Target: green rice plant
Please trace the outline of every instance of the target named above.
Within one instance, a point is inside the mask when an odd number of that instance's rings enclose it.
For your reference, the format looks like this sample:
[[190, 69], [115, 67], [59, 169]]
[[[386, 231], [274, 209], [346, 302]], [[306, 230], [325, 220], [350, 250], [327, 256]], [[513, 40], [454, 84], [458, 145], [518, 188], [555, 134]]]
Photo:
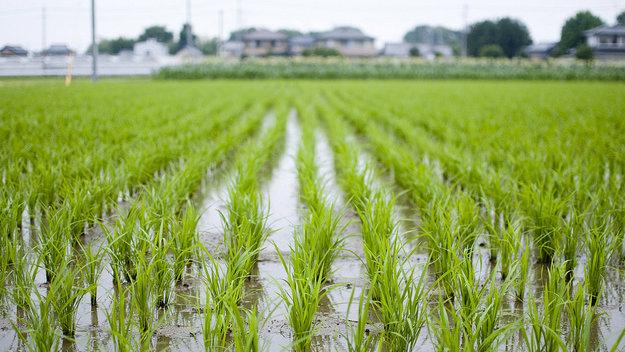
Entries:
[[587, 261], [584, 274], [585, 278], [585, 284], [587, 287], [591, 305], [596, 305], [599, 301], [601, 297], [605, 283], [606, 267], [610, 261], [610, 257], [614, 251], [613, 248], [615, 242], [611, 240], [608, 225], [601, 223], [592, 226], [586, 233], [586, 247]]
[[[11, 294], [12, 299], [18, 308], [23, 309], [29, 309], [29, 305], [31, 302], [31, 292], [33, 288], [39, 264], [34, 265], [30, 263], [20, 240], [16, 236], [11, 242], [10, 253], [12, 261], [12, 266], [13, 288]], [[38, 261], [42, 260], [38, 257]]]
[[103, 246], [99, 247], [97, 251], [94, 252], [93, 245], [89, 244], [89, 245], [84, 246], [82, 252], [84, 256], [84, 276], [89, 290], [91, 306], [96, 308], [97, 304], [97, 289], [100, 276], [104, 268], [102, 264], [104, 253], [106, 249]]
[[526, 288], [528, 284], [529, 280], [529, 274], [531, 266], [531, 254], [530, 250], [529, 241], [525, 238], [525, 244], [521, 251], [519, 259], [514, 263], [517, 264], [513, 267], [517, 268], [518, 274], [517, 279], [515, 283], [515, 289], [516, 297], [518, 301], [525, 301], [525, 296]]
[[570, 289], [572, 298], [567, 302], [566, 309], [569, 324], [568, 345], [571, 351], [579, 352], [592, 350], [591, 337], [593, 326], [597, 318], [596, 306], [587, 303], [587, 297], [586, 288], [582, 285], [578, 285], [576, 290]]
[[112, 302], [110, 308], [106, 311], [107, 321], [109, 326], [109, 330], [113, 344], [114, 351], [119, 352], [129, 352], [134, 350], [133, 345], [132, 336], [133, 328], [132, 319], [134, 311], [134, 304], [127, 304], [127, 298], [131, 293], [131, 288], [122, 285], [120, 277], [113, 281], [115, 286]]
[[229, 296], [237, 294], [238, 288], [234, 290], [231, 289], [233, 283], [228, 282], [226, 278], [222, 277], [220, 267], [217, 261], [206, 251], [208, 261], [202, 267], [204, 271], [203, 280], [205, 281], [206, 289], [202, 329], [204, 346], [206, 351], [211, 351], [216, 349], [225, 347], [228, 334], [230, 330], [230, 322], [228, 316], [228, 303], [233, 300], [237, 300], [237, 296], [230, 298]]
[[562, 337], [562, 320], [563, 312], [566, 307], [568, 286], [566, 282], [565, 275], [564, 266], [560, 265], [559, 266], [553, 265], [549, 271], [549, 277], [543, 291], [542, 312], [536, 302], [535, 297], [531, 294], [526, 302], [527, 310], [527, 321], [521, 330], [521, 335], [528, 351], [534, 351], [557, 352], [562, 350], [566, 350], [566, 345]]
[[233, 343], [234, 351], [241, 352], [258, 352], [261, 348], [259, 341], [260, 318], [257, 308], [247, 309], [238, 307], [237, 303], [232, 300], [228, 306], [228, 314], [233, 322], [232, 331]]
[[[464, 347], [463, 332], [464, 328], [461, 323], [462, 319], [458, 311], [455, 310], [449, 300], [439, 296], [436, 310], [438, 314], [432, 312], [431, 308], [428, 321], [429, 331], [434, 334], [434, 344], [436, 351], [443, 352], [458, 352], [465, 351]], [[470, 348], [473, 346], [469, 345], [466, 347]]]
[[77, 278], [82, 270], [82, 268], [75, 267], [73, 262], [70, 262], [57, 269], [54, 278], [50, 284], [50, 288], [49, 292], [51, 303], [60, 326], [64, 335], [70, 338], [75, 337], [75, 332], [78, 306], [84, 295], [91, 290], [89, 288], [85, 288], [77, 283]]
[[[375, 342], [372, 334], [368, 332], [367, 327], [371, 307], [373, 290], [367, 290], [367, 294], [361, 293], [358, 303], [358, 321], [355, 327], [352, 326], [350, 322], [349, 315], [354, 299], [355, 289], [352, 289], [348, 303], [346, 322], [346, 324], [349, 328], [346, 338], [346, 343], [348, 352], [367, 352], [373, 350]], [[376, 278], [373, 278], [370, 282], [370, 286], [375, 286]]]
[[324, 287], [322, 277], [317, 274], [321, 271], [322, 260], [315, 257], [305, 246], [301, 233], [295, 235], [295, 242], [291, 250], [290, 263], [286, 261], [275, 244], [276, 251], [287, 274], [286, 283], [287, 288], [280, 288], [280, 295], [289, 312], [288, 321], [293, 330], [293, 350], [300, 352], [311, 351], [311, 341], [314, 334], [314, 319], [320, 302], [334, 287]]
[[344, 226], [340, 226], [341, 218], [334, 214], [334, 208], [321, 206], [317, 208], [311, 208], [308, 213], [308, 217], [304, 221], [302, 228], [302, 234], [303, 246], [309, 251], [311, 256], [319, 261], [319, 265], [315, 267], [319, 271], [314, 275], [324, 282], [329, 280], [331, 268], [332, 264], [340, 252], [342, 247], [343, 239], [337, 236], [344, 231]]
[[[25, 346], [28, 351], [36, 352], [49, 351], [59, 351], [60, 336], [58, 332], [58, 327], [55, 322], [53, 312], [52, 294], [42, 295], [37, 288], [34, 282], [34, 276], [29, 278], [31, 285], [29, 295], [19, 298], [25, 300], [25, 305], [22, 307], [25, 313], [23, 317], [18, 317], [17, 322], [12, 324], [17, 337]], [[31, 297], [31, 292], [35, 298]]]
[[[501, 277], [504, 281], [513, 272], [514, 260], [516, 260], [519, 255], [522, 241], [522, 229], [520, 221], [516, 220], [509, 220], [506, 228], [501, 230], [502, 236], [499, 248], [500, 254], [498, 258], [501, 264]], [[520, 273], [527, 275], [527, 271], [526, 273]]]
[[46, 274], [46, 281], [49, 285], [53, 281], [57, 270], [65, 265], [69, 259], [70, 251], [71, 247], [69, 246], [70, 240], [68, 229], [70, 225], [70, 211], [65, 203], [62, 207], [56, 208], [48, 207], [46, 211], [47, 217], [41, 232], [39, 234], [39, 242], [36, 249], [45, 268]]
[[565, 227], [563, 218], [565, 214], [567, 202], [565, 199], [561, 199], [556, 195], [552, 185], [544, 185], [542, 188], [534, 184], [523, 188], [521, 194], [523, 201], [523, 206], [531, 223], [532, 228], [534, 235], [534, 244], [538, 251], [537, 256], [537, 261], [543, 263], [551, 263], [556, 252], [561, 246], [560, 241]]
[[[422, 268], [421, 274], [417, 277], [415, 267], [405, 269], [408, 265], [412, 266], [408, 261], [413, 253], [402, 253], [403, 249], [396, 238], [389, 245], [390, 249], [382, 253], [379, 259], [381, 263], [377, 266], [380, 270], [376, 274], [375, 286], [380, 297], [373, 304], [378, 308], [381, 320], [384, 325], [383, 341], [386, 348], [393, 351], [405, 351], [414, 349], [422, 329], [426, 322], [425, 313], [425, 304], [426, 298], [425, 279], [427, 271], [427, 267]], [[401, 255], [405, 255], [404, 259], [400, 259]]]
[[137, 317], [137, 321], [140, 334], [140, 339], [142, 348], [148, 348], [151, 344], [152, 337], [155, 330], [156, 321], [155, 316], [156, 309], [155, 304], [157, 301], [155, 294], [156, 283], [154, 281], [153, 276], [156, 270], [154, 262], [150, 262], [148, 258], [141, 256], [137, 260], [137, 275], [130, 284], [131, 302], [130, 302]]
[[153, 288], [155, 303], [158, 308], [165, 308], [170, 304], [173, 299], [174, 291], [174, 275], [172, 265], [168, 259], [167, 256], [171, 246], [168, 241], [161, 240], [160, 244], [153, 248], [151, 253], [150, 264], [151, 268], [150, 272], [152, 276], [153, 284]]
[[136, 263], [137, 259], [141, 254], [139, 239], [141, 232], [138, 227], [143, 214], [143, 209], [136, 205], [131, 207], [123, 218], [119, 218], [116, 222], [113, 229], [110, 229], [102, 223], [100, 226], [106, 237], [107, 241], [107, 247], [111, 261], [110, 263], [114, 278], [118, 279], [124, 277], [127, 283], [134, 280], [136, 276]]
[[197, 225], [199, 218], [198, 212], [191, 202], [188, 202], [181, 220], [177, 222], [172, 238], [172, 250], [174, 258], [174, 278], [177, 283], [182, 282], [185, 269], [191, 265], [194, 259], [194, 255], [197, 251], [198, 240]]

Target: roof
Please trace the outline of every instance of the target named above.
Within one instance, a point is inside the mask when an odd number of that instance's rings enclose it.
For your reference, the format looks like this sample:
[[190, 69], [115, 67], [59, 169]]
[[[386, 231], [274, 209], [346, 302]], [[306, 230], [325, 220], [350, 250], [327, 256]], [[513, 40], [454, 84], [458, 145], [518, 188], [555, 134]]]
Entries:
[[558, 43], [556, 42], [551, 42], [547, 43], [539, 43], [530, 45], [524, 50], [528, 53], [547, 53], [551, 51], [557, 47]]
[[71, 50], [67, 45], [63, 44], [53, 44], [47, 49], [43, 51], [44, 55], [68, 55], [74, 52]]
[[15, 54], [16, 55], [27, 55], [28, 53], [28, 51], [21, 47], [16, 45], [7, 45], [3, 47], [0, 51], [5, 52], [11, 52]]
[[291, 44], [296, 45], [310, 45], [314, 43], [316, 39], [312, 36], [308, 35], [301, 35], [299, 36], [295, 36], [293, 37], [289, 40]]
[[194, 46], [190, 45], [186, 45], [180, 50], [176, 54], [176, 56], [181, 57], [199, 57], [203, 56], [201, 50]]
[[287, 36], [284, 34], [279, 32], [275, 32], [263, 29], [260, 29], [243, 35], [242, 39], [245, 41], [258, 40], [287, 40]]
[[327, 39], [336, 40], [373, 40], [374, 38], [366, 35], [358, 28], [344, 26], [342, 27], [337, 27], [332, 30], [319, 34], [319, 39], [324, 40], [329, 40]]
[[623, 25], [615, 25], [613, 26], [603, 25], [583, 32], [586, 36], [601, 35], [625, 35], [625, 26]]

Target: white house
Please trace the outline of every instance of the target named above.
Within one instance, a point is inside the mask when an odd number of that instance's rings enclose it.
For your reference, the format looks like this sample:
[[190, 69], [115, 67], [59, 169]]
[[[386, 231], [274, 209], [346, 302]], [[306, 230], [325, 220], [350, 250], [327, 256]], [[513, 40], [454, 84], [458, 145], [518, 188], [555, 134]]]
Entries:
[[584, 33], [587, 39], [588, 46], [592, 49], [594, 57], [598, 59], [625, 59], [625, 26], [621, 25], [610, 26], [604, 25], [585, 31]]
[[133, 51], [136, 56], [155, 58], [163, 57], [168, 55], [168, 46], [160, 42], [153, 38], [150, 38], [145, 41], [136, 43], [133, 48]]
[[382, 51], [382, 55], [392, 57], [406, 58], [412, 56], [411, 51], [414, 55], [418, 52], [419, 57], [430, 60], [439, 57], [449, 58], [453, 56], [453, 49], [447, 45], [440, 45], [424, 43], [408, 43], [403, 42], [399, 43], [386, 43]]

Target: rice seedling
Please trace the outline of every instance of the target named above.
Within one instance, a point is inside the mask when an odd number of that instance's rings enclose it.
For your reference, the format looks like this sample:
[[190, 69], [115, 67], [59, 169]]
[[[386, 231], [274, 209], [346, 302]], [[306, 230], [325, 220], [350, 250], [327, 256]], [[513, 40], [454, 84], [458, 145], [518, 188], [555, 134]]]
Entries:
[[587, 295], [585, 285], [578, 285], [577, 289], [570, 288], [571, 294], [571, 299], [567, 302], [566, 309], [569, 324], [568, 345], [571, 350], [576, 352], [587, 351], [591, 350], [591, 337], [593, 325], [598, 317], [596, 313], [596, 307], [591, 304], [587, 304]]
[[584, 275], [590, 299], [591, 305], [596, 305], [600, 300], [603, 290], [605, 281], [606, 269], [613, 251], [614, 242], [610, 240], [610, 235], [606, 225], [600, 223], [591, 227], [587, 232], [586, 240], [587, 254], [587, 263], [585, 267]]
[[85, 294], [90, 291], [90, 288], [83, 288], [76, 280], [78, 275], [82, 268], [75, 267], [73, 262], [66, 263], [56, 271], [54, 278], [50, 284], [50, 288], [49, 292], [51, 303], [60, 326], [64, 335], [72, 339], [75, 334], [78, 305]]
[[531, 263], [531, 254], [530, 250], [529, 241], [525, 240], [525, 244], [522, 250], [518, 261], [515, 261], [518, 272], [518, 276], [516, 281], [515, 286], [516, 297], [518, 301], [525, 301], [525, 296], [526, 288], [528, 284], [529, 280], [529, 274]]
[[[366, 295], [362, 292], [358, 301], [358, 320], [355, 327], [350, 324], [349, 314], [354, 300], [355, 289], [352, 289], [348, 303], [346, 322], [349, 328], [346, 338], [347, 350], [350, 352], [363, 352], [373, 350], [375, 343], [373, 334], [369, 333], [367, 329], [367, 324], [370, 312], [372, 299], [372, 289], [368, 290]], [[375, 286], [376, 279], [374, 277], [370, 285]]]
[[137, 261], [137, 274], [130, 284], [130, 290], [131, 304], [137, 317], [137, 322], [140, 335], [141, 346], [147, 348], [151, 346], [152, 338], [155, 328], [155, 320], [156, 304], [157, 300], [155, 296], [156, 283], [152, 280], [155, 273], [155, 264], [144, 257], [140, 256]]
[[132, 320], [135, 306], [132, 304], [127, 304], [127, 298], [131, 293], [131, 288], [123, 286], [120, 278], [115, 280], [112, 303], [109, 309], [106, 313], [109, 330], [113, 344], [114, 351], [119, 352], [129, 352], [134, 350], [133, 346], [132, 335], [133, 331], [132, 326]]
[[296, 234], [294, 245], [291, 249], [290, 263], [286, 261], [276, 245], [276, 250], [287, 274], [286, 283], [287, 288], [281, 288], [280, 295], [289, 312], [288, 317], [289, 324], [293, 330], [293, 350], [300, 352], [311, 351], [311, 341], [314, 334], [314, 318], [321, 300], [333, 287], [323, 287], [323, 277], [318, 275], [321, 270], [321, 261], [308, 251], [304, 244], [301, 234]]
[[[18, 318], [17, 322], [12, 324], [18, 338], [24, 345], [28, 351], [36, 352], [45, 351], [58, 351], [60, 343], [58, 328], [54, 320], [52, 294], [42, 295], [36, 287], [34, 283], [34, 277], [30, 278], [31, 287], [27, 296], [23, 296], [19, 298], [25, 300], [24, 309], [25, 314], [22, 318]], [[34, 297], [29, 294], [32, 293]]]
[[82, 251], [84, 258], [84, 274], [90, 297], [91, 306], [96, 308], [98, 300], [97, 291], [100, 276], [104, 269], [102, 263], [105, 250], [105, 247], [99, 247], [97, 251], [94, 251], [93, 246], [90, 244], [83, 247]]
[[166, 240], [161, 240], [160, 244], [152, 249], [151, 253], [150, 264], [151, 268], [150, 273], [152, 276], [154, 297], [157, 308], [165, 308], [170, 304], [173, 298], [174, 290], [174, 275], [173, 268], [167, 257], [167, 255], [170, 249], [170, 245]]
[[549, 271], [549, 276], [543, 292], [542, 303], [542, 311], [536, 302], [536, 298], [530, 294], [527, 304], [527, 324], [522, 327], [521, 332], [526, 348], [530, 351], [541, 351], [552, 352], [566, 350], [566, 345], [562, 333], [562, 323], [563, 313], [566, 307], [568, 286], [565, 277], [564, 266], [560, 265], [556, 266], [552, 266]]
[[189, 202], [187, 205], [182, 219], [178, 222], [171, 239], [172, 241], [172, 248], [174, 259], [174, 278], [177, 283], [180, 283], [183, 279], [185, 269], [191, 265], [194, 259], [194, 255], [197, 251], [197, 245], [198, 241], [196, 228], [199, 220], [199, 216], [194, 206]]
[[38, 254], [42, 259], [41, 261], [45, 267], [46, 275], [46, 280], [49, 285], [52, 282], [58, 268], [62, 268], [68, 262], [71, 249], [69, 245], [70, 238], [67, 229], [70, 225], [69, 212], [68, 207], [64, 205], [63, 207], [57, 208], [47, 208], [47, 222], [44, 226], [39, 236], [39, 244], [37, 248]]

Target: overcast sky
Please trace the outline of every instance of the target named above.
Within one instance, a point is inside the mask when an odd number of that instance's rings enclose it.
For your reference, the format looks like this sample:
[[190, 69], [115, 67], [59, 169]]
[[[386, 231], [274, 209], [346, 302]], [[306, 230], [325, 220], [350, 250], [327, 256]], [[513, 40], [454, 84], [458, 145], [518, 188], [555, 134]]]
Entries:
[[[191, 0], [193, 31], [201, 37], [213, 37], [219, 34], [219, 11], [223, 11], [224, 36], [239, 25], [265, 27], [270, 29], [291, 28], [305, 31], [312, 30], [325, 30], [338, 25], [351, 25], [359, 27], [368, 34], [375, 37], [377, 46], [383, 46], [384, 42], [401, 40], [404, 33], [418, 24], [442, 25], [459, 30], [463, 25], [463, 5], [468, 6], [467, 17], [469, 23], [480, 20], [508, 16], [520, 19], [527, 25], [535, 42], [558, 40], [561, 27], [566, 18], [581, 10], [589, 10], [609, 23], [613, 23], [617, 14], [625, 8], [625, 0], [411, 0], [316, 0], [312, 1], [296, 0]], [[43, 42], [42, 8], [46, 8], [45, 43], [66, 43], [80, 51], [86, 49], [90, 41], [90, 0], [0, 0], [0, 45], [12, 43], [21, 45], [31, 50], [40, 50]], [[164, 25], [177, 34], [186, 19], [185, 0], [97, 0], [97, 38], [108, 38], [120, 36], [136, 37], [145, 27], [155, 24]]]

